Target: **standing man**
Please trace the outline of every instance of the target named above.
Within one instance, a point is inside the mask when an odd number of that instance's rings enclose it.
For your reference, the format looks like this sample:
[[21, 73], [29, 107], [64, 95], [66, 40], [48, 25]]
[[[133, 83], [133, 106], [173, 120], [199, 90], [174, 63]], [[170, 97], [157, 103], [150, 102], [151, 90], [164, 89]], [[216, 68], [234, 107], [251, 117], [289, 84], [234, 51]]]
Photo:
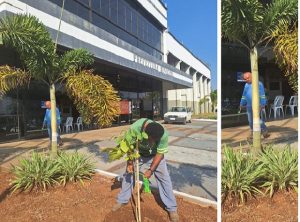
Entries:
[[[253, 128], [253, 120], [252, 101], [252, 76], [251, 72], [246, 72], [244, 73], [243, 74], [243, 78], [246, 82], [245, 86], [244, 87], [243, 94], [240, 103], [240, 109], [241, 111], [242, 107], [246, 107], [248, 116], [248, 120], [251, 131], [250, 138], [251, 140], [253, 137], [253, 132], [252, 134]], [[259, 81], [259, 88], [260, 108], [261, 111], [264, 107], [265, 109], [266, 102], [266, 98], [263, 84]], [[270, 136], [270, 135], [263, 119], [261, 118], [260, 117], [260, 122], [262, 134], [264, 138], [266, 138]]]
[[[50, 141], [51, 143], [52, 139], [51, 121], [51, 103], [50, 101], [46, 101], [45, 103], [46, 109], [43, 124], [43, 129], [46, 124], [48, 132], [48, 133]], [[62, 140], [59, 133], [59, 126], [61, 122], [61, 120], [60, 113], [58, 108], [56, 108], [57, 127], [57, 141], [59, 146], [62, 146], [63, 144]]]
[[[158, 185], [159, 194], [161, 199], [165, 206], [165, 207], [169, 214], [170, 220], [173, 222], [179, 221], [179, 217], [177, 213], [177, 205], [175, 196], [172, 188], [172, 184], [167, 168], [166, 161], [163, 155], [168, 152], [168, 133], [161, 124], [146, 118], [142, 118], [132, 124], [131, 129], [141, 132], [145, 131], [148, 135], [148, 140], [143, 140], [140, 144], [139, 150], [140, 156], [140, 162], [141, 172], [149, 179], [153, 174], [155, 178]], [[134, 184], [133, 175], [133, 161], [127, 161], [127, 168], [122, 180], [122, 187], [120, 192], [117, 198], [117, 203], [112, 210], [115, 211], [127, 204], [131, 196], [132, 188]]]

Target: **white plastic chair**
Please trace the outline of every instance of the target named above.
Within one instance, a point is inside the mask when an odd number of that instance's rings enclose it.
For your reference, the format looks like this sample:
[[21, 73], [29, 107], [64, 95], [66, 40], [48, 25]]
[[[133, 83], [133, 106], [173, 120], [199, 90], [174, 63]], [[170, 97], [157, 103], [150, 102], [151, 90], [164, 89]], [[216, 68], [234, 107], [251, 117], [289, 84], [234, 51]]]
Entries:
[[82, 117], [78, 117], [75, 124], [73, 125], [77, 126], [78, 131], [80, 131], [80, 127], [81, 127], [83, 131], [83, 126]]
[[290, 104], [286, 105], [285, 112], [286, 115], [287, 113], [287, 108], [290, 108], [292, 116], [294, 116], [295, 107], [296, 108], [298, 112], [298, 96], [291, 96], [290, 101], [289, 99], [289, 103]]
[[276, 96], [274, 100], [274, 104], [271, 105], [270, 109], [269, 118], [270, 118], [272, 110], [273, 110], [274, 114], [274, 118], [276, 119], [277, 113], [277, 111], [279, 111], [278, 115], [279, 114], [280, 117], [280, 109], [282, 111], [283, 119], [284, 117], [283, 106], [284, 96], [280, 95], [281, 96]]
[[68, 133], [70, 129], [71, 130], [72, 129], [73, 131], [73, 117], [67, 117], [67, 119], [63, 126], [66, 130], [66, 133]]

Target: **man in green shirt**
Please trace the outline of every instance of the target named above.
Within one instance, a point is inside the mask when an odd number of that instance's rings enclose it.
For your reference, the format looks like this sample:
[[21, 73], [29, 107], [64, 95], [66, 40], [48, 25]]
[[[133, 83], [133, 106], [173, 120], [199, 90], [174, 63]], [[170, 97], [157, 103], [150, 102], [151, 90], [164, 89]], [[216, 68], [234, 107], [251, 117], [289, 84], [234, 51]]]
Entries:
[[[137, 121], [131, 125], [131, 129], [133, 129], [140, 132], [145, 131], [148, 135], [148, 140], [144, 140], [141, 142], [139, 147], [141, 172], [149, 179], [153, 174], [155, 178], [158, 186], [158, 188], [161, 199], [169, 213], [170, 219], [172, 222], [179, 221], [179, 218], [177, 212], [177, 206], [176, 199], [174, 195], [172, 187], [172, 183], [168, 172], [165, 157], [164, 159], [164, 154], [168, 152], [168, 133], [161, 124], [146, 118], [142, 118]], [[133, 161], [127, 161], [127, 167], [126, 172], [123, 176], [122, 181], [122, 188], [117, 198], [117, 204], [113, 207], [113, 211], [115, 211], [127, 204], [131, 196], [132, 188], [134, 184], [133, 177]]]

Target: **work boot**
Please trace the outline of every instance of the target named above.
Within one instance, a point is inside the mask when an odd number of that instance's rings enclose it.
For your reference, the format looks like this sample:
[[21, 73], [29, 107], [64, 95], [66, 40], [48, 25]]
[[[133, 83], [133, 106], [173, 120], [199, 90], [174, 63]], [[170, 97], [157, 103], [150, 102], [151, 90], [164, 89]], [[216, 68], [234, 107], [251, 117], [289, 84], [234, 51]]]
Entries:
[[127, 203], [117, 203], [113, 206], [112, 211], [114, 212], [127, 205]]
[[169, 218], [171, 222], [179, 222], [179, 216], [177, 212], [178, 211], [172, 211], [167, 213], [169, 213]]
[[270, 135], [267, 130], [266, 130], [262, 132], [264, 138], [268, 138]]

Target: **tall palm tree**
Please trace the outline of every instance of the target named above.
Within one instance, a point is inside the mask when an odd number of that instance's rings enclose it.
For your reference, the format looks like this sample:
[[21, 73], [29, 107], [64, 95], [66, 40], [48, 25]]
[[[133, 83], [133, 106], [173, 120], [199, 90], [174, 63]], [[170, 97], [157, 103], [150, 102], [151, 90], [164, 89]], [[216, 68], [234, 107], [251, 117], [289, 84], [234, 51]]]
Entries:
[[[15, 15], [2, 18], [0, 21], [0, 33], [3, 44], [7, 47], [13, 48], [19, 56], [24, 66], [24, 69], [6, 66], [0, 66], [0, 96], [15, 88], [23, 86], [29, 83], [33, 79], [42, 82], [49, 87], [51, 103], [51, 107], [56, 107], [55, 88], [56, 84], [63, 82], [67, 93], [74, 102], [76, 107], [82, 116], [85, 122], [96, 121], [101, 126], [105, 126], [110, 125], [114, 118], [118, 115], [119, 111], [118, 103], [119, 99], [117, 93], [109, 82], [98, 75], [93, 75], [93, 70], [85, 69], [94, 62], [92, 55], [84, 49], [77, 49], [68, 51], [61, 56], [56, 53], [56, 45], [52, 40], [49, 33], [46, 28], [36, 17], [28, 15]], [[51, 116], [52, 120], [51, 126], [52, 130], [52, 152], [55, 156], [57, 152], [56, 129], [56, 112], [54, 111]]]
[[237, 42], [249, 50], [252, 76], [252, 98], [253, 120], [253, 142], [254, 152], [257, 152], [261, 146], [261, 142], [259, 108], [258, 67], [258, 55], [257, 48], [265, 45], [271, 34], [278, 26], [282, 22], [288, 22], [297, 18], [297, 0], [274, 0], [267, 4], [266, 1], [260, 0], [222, 0], [221, 12], [222, 28], [222, 35], [232, 41]]

